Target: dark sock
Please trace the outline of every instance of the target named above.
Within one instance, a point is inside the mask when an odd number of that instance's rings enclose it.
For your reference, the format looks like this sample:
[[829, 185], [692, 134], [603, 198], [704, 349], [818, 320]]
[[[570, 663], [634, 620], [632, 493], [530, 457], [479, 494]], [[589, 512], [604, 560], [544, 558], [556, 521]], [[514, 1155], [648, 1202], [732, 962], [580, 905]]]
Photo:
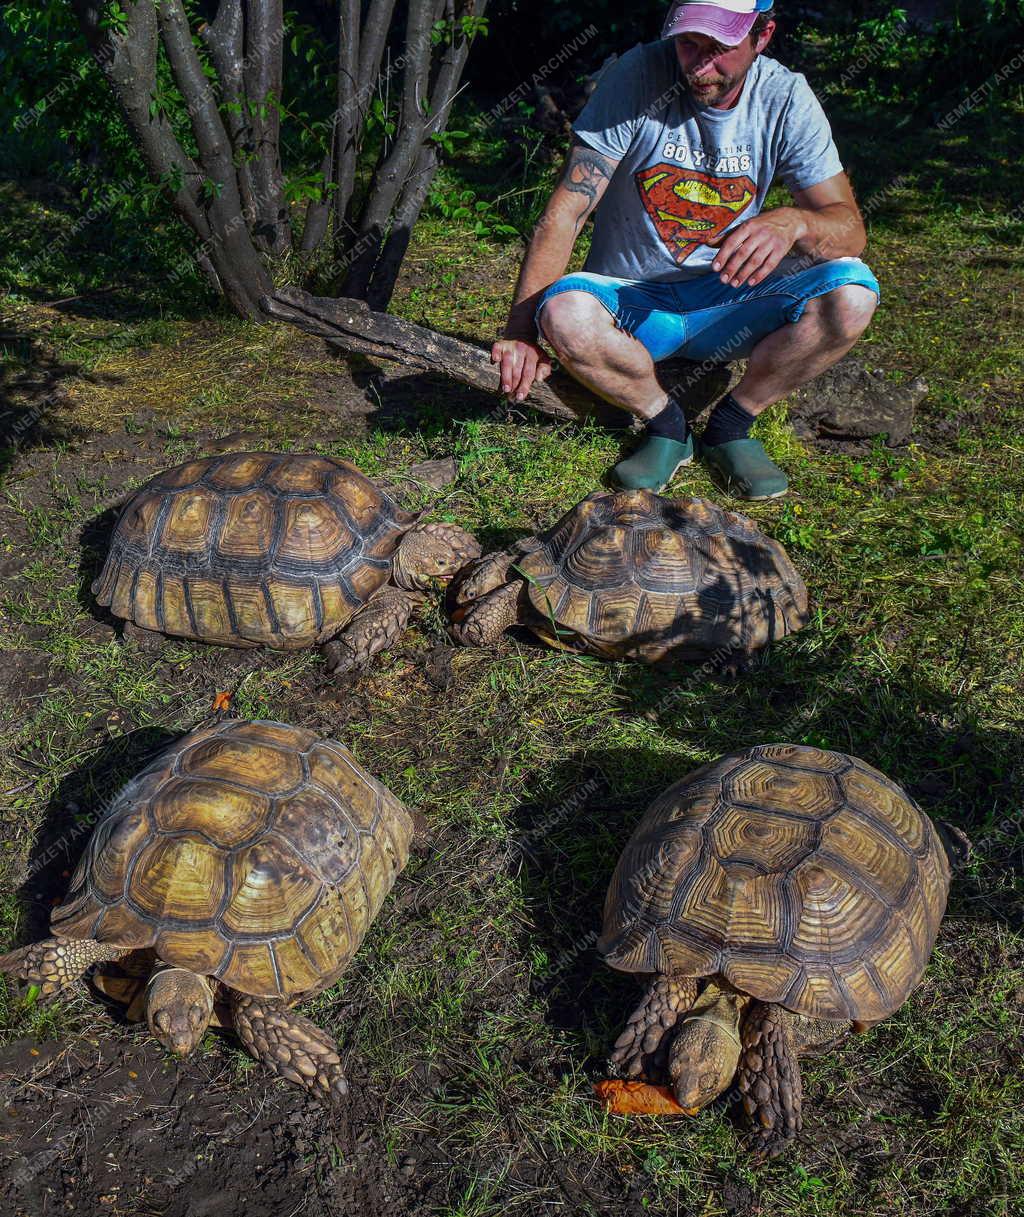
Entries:
[[749, 412], [728, 392], [714, 408], [710, 415], [702, 437], [702, 442], [707, 446], [715, 446], [736, 440], [747, 438], [756, 416]]
[[647, 435], [668, 438], [681, 443], [685, 442], [689, 433], [689, 428], [684, 414], [679, 405], [670, 400], [665, 408], [656, 416], [647, 422], [646, 429]]

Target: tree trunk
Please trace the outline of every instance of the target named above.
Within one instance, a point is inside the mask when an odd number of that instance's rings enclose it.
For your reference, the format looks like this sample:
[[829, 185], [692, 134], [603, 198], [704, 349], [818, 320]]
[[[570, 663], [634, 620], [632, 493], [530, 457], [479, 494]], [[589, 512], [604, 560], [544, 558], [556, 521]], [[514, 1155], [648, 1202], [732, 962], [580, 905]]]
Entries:
[[252, 220], [254, 236], [270, 254], [280, 256], [291, 250], [292, 240], [280, 156], [280, 106], [282, 87], [283, 45], [283, 0], [246, 0], [244, 77], [254, 158], [250, 167], [257, 211]]
[[[124, 30], [106, 29], [102, 24], [104, 6], [95, 0], [71, 0], [89, 46], [107, 78], [152, 178], [167, 185], [173, 210], [195, 231], [201, 243], [194, 256], [201, 267], [212, 265], [225, 296], [236, 313], [260, 321], [259, 298], [271, 288], [271, 280], [252, 241], [242, 214], [242, 203], [231, 154], [231, 144], [194, 47], [180, 0], [163, 0], [159, 12], [151, 0], [124, 0]], [[198, 164], [184, 152], [163, 112], [151, 104], [156, 88], [157, 50], [161, 33], [174, 78], [187, 102], [200, 156]]]
[[[425, 200], [436, 162], [422, 157], [432, 136], [444, 130], [468, 53], [471, 39], [456, 33], [456, 11], [450, 0], [435, 9], [433, 0], [409, 0], [404, 69], [401, 123], [392, 147], [376, 169], [367, 202], [361, 215], [355, 255], [335, 285], [339, 295], [366, 298], [372, 293], [375, 301], [390, 300], [401, 258], [409, 233]], [[451, 25], [432, 91], [430, 87], [431, 29], [442, 12]], [[483, 18], [488, 0], [471, 0], [457, 16]], [[396, 239], [379, 270], [390, 220]]]
[[[150, 175], [166, 189], [173, 210], [196, 234], [195, 262], [240, 316], [263, 320], [258, 301], [273, 288], [269, 265], [289, 255], [293, 241], [281, 155], [281, 121], [285, 30], [283, 0], [219, 0], [213, 20], [198, 27], [201, 49], [194, 40], [185, 0], [122, 0], [118, 7], [101, 0], [69, 0], [93, 54], [105, 74]], [[442, 131], [487, 0], [431, 0], [405, 0], [406, 40], [393, 66], [402, 73], [397, 128], [383, 137], [367, 192], [360, 188], [361, 150], [371, 106], [392, 73], [380, 69], [393, 22], [396, 0], [338, 0], [337, 86], [333, 114], [315, 113], [306, 129], [327, 131], [326, 147], [317, 150], [318, 167], [323, 189], [303, 187], [310, 198], [300, 249], [307, 256], [326, 245], [333, 257], [333, 279], [343, 290], [385, 308], [438, 162], [438, 148], [430, 138]], [[158, 73], [161, 43], [179, 97], [163, 103]], [[191, 126], [195, 149], [174, 134], [186, 120]]]

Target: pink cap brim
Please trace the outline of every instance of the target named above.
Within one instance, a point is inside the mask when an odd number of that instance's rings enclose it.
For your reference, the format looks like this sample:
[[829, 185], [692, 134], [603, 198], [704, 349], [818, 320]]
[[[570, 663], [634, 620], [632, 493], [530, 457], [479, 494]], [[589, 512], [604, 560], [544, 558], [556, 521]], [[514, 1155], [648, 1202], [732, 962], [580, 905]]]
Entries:
[[756, 11], [749, 13], [734, 13], [711, 4], [689, 3], [680, 6], [671, 13], [662, 33], [664, 39], [683, 33], [700, 33], [712, 38], [726, 46], [736, 46], [746, 37], [758, 15]]

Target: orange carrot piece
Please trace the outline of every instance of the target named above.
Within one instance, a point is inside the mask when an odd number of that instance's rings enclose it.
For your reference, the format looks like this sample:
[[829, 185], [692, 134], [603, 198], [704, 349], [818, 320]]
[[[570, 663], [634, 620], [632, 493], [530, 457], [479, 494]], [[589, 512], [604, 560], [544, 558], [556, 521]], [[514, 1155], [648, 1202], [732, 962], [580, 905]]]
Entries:
[[622, 1115], [642, 1114], [651, 1115], [696, 1115], [696, 1109], [685, 1108], [680, 1105], [670, 1087], [640, 1082], [608, 1079], [594, 1083], [594, 1091], [610, 1113]]

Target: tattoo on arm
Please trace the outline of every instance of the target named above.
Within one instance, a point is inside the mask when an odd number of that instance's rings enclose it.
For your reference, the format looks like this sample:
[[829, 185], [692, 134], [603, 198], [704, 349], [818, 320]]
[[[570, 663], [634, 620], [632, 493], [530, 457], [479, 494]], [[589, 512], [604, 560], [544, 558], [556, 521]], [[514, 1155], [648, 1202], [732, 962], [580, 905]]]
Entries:
[[583, 196], [584, 204], [577, 216], [575, 226], [577, 234], [596, 203], [615, 170], [617, 163], [584, 145], [576, 144], [572, 147], [564, 170], [561, 184], [569, 191]]

